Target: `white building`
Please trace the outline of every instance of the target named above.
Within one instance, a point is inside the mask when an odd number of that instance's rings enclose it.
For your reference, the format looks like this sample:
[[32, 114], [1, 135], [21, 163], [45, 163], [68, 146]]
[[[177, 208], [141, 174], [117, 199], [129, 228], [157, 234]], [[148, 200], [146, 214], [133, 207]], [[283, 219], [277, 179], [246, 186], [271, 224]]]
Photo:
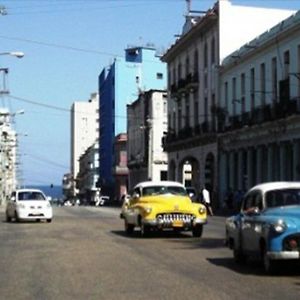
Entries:
[[270, 30], [265, 32], [224, 59], [221, 69], [220, 86], [219, 131], [219, 182], [220, 198], [224, 200], [224, 195], [229, 188], [236, 190], [245, 190], [258, 183], [279, 180], [300, 180], [300, 10], [298, 13], [281, 22]]
[[167, 95], [166, 91], [156, 90], [151, 90], [140, 94], [138, 99], [130, 105], [127, 105], [128, 133], [128, 151], [127, 155], [129, 172], [129, 187], [131, 188], [139, 182], [149, 180], [167, 180], [167, 163], [168, 161], [166, 152], [163, 151], [162, 144], [163, 133], [167, 131]]
[[99, 98], [97, 93], [95, 93], [91, 95], [91, 98], [86, 102], [73, 102], [71, 109], [71, 174], [73, 179], [76, 179], [79, 171], [79, 159], [82, 154], [92, 145], [98, 140], [99, 136]]
[[87, 149], [80, 157], [79, 162], [80, 166], [80, 170], [77, 177], [78, 179], [78, 186], [80, 198], [90, 204], [94, 204], [96, 202], [96, 198], [100, 196], [100, 188], [97, 188], [96, 184], [97, 184], [99, 177], [99, 145], [97, 141]]
[[[169, 166], [169, 179], [183, 182], [186, 165], [190, 163], [192, 176], [191, 183], [198, 191], [206, 184], [210, 185], [210, 189], [214, 192], [218, 191], [217, 127], [217, 110], [219, 99], [219, 67], [223, 59], [232, 52], [261, 33], [270, 28], [293, 13], [292, 11], [233, 5], [228, 0], [223, 0], [218, 2], [204, 14], [195, 16], [188, 12], [182, 34], [167, 51], [162, 58], [168, 65], [168, 122], [169, 126], [167, 135], [164, 140], [164, 149], [168, 152]], [[218, 207], [217, 199], [213, 196], [213, 205]]]
[[16, 187], [17, 186], [16, 169], [17, 135], [14, 129], [12, 128], [10, 120], [10, 113], [5, 109], [0, 110], [0, 205], [5, 203], [7, 198]]

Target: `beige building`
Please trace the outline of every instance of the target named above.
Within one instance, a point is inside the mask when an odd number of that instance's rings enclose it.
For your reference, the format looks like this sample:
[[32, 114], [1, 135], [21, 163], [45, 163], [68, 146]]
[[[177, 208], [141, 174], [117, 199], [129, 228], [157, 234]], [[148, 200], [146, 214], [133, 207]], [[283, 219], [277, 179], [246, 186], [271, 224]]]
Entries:
[[234, 191], [240, 190], [244, 191], [258, 183], [280, 180], [300, 180], [300, 10], [298, 13], [290, 17], [259, 36], [228, 56], [223, 62], [220, 76], [219, 139], [219, 180], [220, 198], [224, 199], [226, 192], [230, 187]]
[[190, 164], [191, 185], [199, 190], [207, 183], [213, 193], [213, 205], [218, 206], [216, 194], [218, 190], [218, 179], [217, 110], [219, 99], [219, 67], [225, 57], [244, 44], [292, 14], [291, 11], [234, 5], [228, 0], [223, 0], [218, 2], [204, 14], [193, 15], [190, 11], [187, 12], [186, 19], [182, 34], [167, 51], [162, 58], [168, 65], [168, 133], [164, 139], [164, 148], [168, 153], [169, 179], [183, 182], [185, 170]]
[[162, 147], [162, 141], [163, 135], [167, 130], [167, 92], [163, 90], [151, 90], [140, 94], [138, 99], [131, 104], [127, 105], [128, 133], [128, 157], [129, 179], [129, 185], [132, 189], [138, 182], [146, 181], [150, 179], [156, 181], [163, 180], [167, 180], [167, 171], [168, 163], [167, 154]]

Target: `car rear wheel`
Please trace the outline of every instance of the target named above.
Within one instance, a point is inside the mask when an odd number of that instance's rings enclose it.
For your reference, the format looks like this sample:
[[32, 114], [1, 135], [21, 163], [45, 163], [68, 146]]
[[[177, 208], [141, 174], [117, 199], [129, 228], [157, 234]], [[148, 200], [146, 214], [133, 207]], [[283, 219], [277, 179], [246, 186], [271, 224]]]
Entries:
[[144, 237], [148, 237], [150, 233], [150, 227], [142, 223], [141, 226], [141, 236]]
[[47, 223], [51, 223], [52, 221], [52, 219], [47, 219]]
[[134, 225], [132, 224], [128, 224], [127, 220], [125, 218], [124, 223], [124, 228], [126, 233], [128, 234], [132, 234], [134, 230]]
[[195, 225], [197, 226], [193, 227], [192, 231], [193, 237], [201, 237], [202, 235], [203, 229], [203, 225]]

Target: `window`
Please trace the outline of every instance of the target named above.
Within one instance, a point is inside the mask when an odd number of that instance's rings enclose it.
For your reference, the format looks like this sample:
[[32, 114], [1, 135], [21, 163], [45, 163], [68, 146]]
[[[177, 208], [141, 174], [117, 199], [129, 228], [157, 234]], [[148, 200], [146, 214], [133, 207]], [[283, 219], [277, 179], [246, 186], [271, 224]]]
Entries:
[[285, 79], [288, 79], [289, 78], [289, 74], [290, 70], [289, 71], [290, 65], [290, 56], [289, 51], [286, 51], [284, 54], [284, 75]]
[[236, 106], [239, 101], [236, 96], [236, 78], [234, 78], [236, 77], [232, 78], [232, 97], [233, 111], [233, 115], [236, 115]]
[[251, 104], [251, 110], [253, 110], [255, 106], [255, 69], [253, 68], [251, 68], [250, 73], [250, 97], [251, 101], [250, 106]]
[[194, 73], [195, 75], [198, 71], [198, 52], [199, 51], [195, 50], [194, 55], [194, 66], [193, 64], [194, 68]]
[[204, 48], [204, 67], [207, 68], [208, 66], [208, 50], [207, 43], [205, 43]]
[[277, 59], [278, 58], [274, 57], [272, 59], [272, 97], [273, 103], [277, 102], [277, 96], [278, 92], [277, 83], [278, 80], [277, 75]]
[[260, 66], [260, 87], [261, 101], [261, 105], [265, 105], [266, 95], [266, 74], [265, 65], [263, 62]]
[[211, 43], [211, 63], [214, 64], [215, 62], [215, 39], [213, 36]]
[[185, 71], [186, 75], [185, 73], [186, 77], [190, 72], [190, 63], [188, 55], [186, 58], [185, 67], [186, 70]]
[[243, 72], [241, 75], [241, 112], [244, 113], [245, 113], [245, 89], [246, 91], [245, 84], [245, 75]]
[[194, 102], [193, 100], [194, 106], [194, 110], [193, 115], [194, 113], [194, 126], [197, 126], [199, 123], [199, 118], [198, 113], [199, 107], [198, 96], [198, 92], [196, 92], [192, 95], [194, 95]]

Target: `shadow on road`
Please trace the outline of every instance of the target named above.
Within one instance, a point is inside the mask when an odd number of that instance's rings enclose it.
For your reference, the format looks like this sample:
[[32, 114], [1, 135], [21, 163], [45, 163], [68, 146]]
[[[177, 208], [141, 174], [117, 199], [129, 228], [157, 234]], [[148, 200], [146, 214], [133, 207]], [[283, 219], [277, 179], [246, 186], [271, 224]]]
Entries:
[[[270, 276], [266, 274], [263, 268], [261, 260], [255, 259], [248, 259], [246, 263], [240, 264], [236, 263], [233, 258], [207, 258], [207, 261], [219, 267], [223, 267], [231, 270], [237, 273], [244, 275], [266, 276]], [[300, 270], [299, 268], [300, 264], [292, 261], [286, 261], [281, 264], [274, 274], [270, 275], [273, 276], [300, 276]]]
[[136, 230], [131, 234], [125, 234], [127, 233], [123, 230], [118, 230], [120, 231], [111, 231], [113, 234], [127, 238], [137, 238], [142, 239], [140, 238], [147, 239], [155, 239], [172, 238], [183, 239], [187, 239], [191, 238], [191, 233], [187, 232], [175, 232], [171, 230], [169, 231], [153, 231], [149, 233], [147, 237], [141, 237], [141, 235], [140, 230]]

